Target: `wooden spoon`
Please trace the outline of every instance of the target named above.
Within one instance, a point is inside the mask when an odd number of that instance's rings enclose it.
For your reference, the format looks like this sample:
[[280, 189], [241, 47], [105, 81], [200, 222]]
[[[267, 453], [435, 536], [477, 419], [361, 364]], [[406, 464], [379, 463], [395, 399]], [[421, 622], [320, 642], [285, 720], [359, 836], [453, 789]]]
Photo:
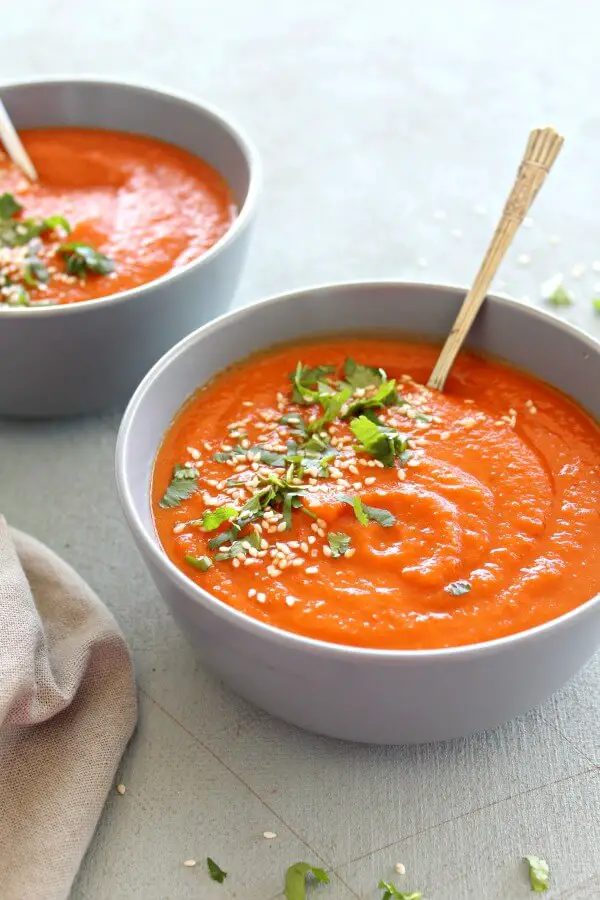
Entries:
[[483, 261], [474, 282], [463, 303], [438, 359], [428, 382], [428, 386], [442, 391], [451, 368], [481, 306], [491, 283], [513, 239], [551, 168], [565, 140], [550, 126], [532, 131], [512, 189]]
[[19, 137], [17, 132], [1, 99], [0, 100], [0, 140], [3, 144], [10, 158], [25, 174], [32, 181], [38, 181], [38, 176], [36, 170]]

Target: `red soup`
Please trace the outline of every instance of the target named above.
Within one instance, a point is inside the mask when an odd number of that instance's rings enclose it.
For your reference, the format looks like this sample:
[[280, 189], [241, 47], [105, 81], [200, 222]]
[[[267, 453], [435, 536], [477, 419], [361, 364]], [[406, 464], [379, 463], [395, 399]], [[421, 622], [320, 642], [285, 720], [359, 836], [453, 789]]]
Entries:
[[31, 184], [0, 150], [0, 305], [29, 306], [72, 303], [102, 297], [142, 285], [198, 258], [225, 234], [237, 214], [230, 191], [222, 177], [205, 162], [186, 151], [150, 137], [102, 130], [64, 127], [25, 130], [20, 134], [39, 174], [39, 182]]
[[189, 401], [169, 428], [156, 460], [152, 491], [153, 512], [162, 547], [178, 568], [221, 601], [267, 624], [316, 639], [361, 647], [408, 649], [449, 647], [494, 639], [546, 622], [585, 602], [600, 591], [600, 431], [588, 414], [551, 387], [505, 365], [466, 353], [459, 358], [443, 394], [424, 387], [438, 352], [433, 346], [382, 339], [334, 338], [277, 348], [246, 360], [219, 375]]

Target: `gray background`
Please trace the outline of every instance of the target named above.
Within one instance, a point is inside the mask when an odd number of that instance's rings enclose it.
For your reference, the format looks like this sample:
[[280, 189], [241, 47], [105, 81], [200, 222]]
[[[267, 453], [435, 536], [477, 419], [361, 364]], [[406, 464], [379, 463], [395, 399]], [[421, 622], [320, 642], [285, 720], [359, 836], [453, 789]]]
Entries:
[[[491, 0], [370, 0], [366, 3], [325, 0], [212, 0], [105, 0], [101, 3], [30, 0], [2, 7], [0, 78], [77, 73], [122, 76], [191, 92], [229, 110], [254, 135], [266, 168], [265, 201], [237, 304], [247, 303], [288, 288], [328, 280], [393, 277], [466, 283], [473, 275], [532, 125], [554, 123], [568, 136], [564, 152], [533, 211], [534, 227], [523, 231], [500, 276], [499, 287], [537, 305], [542, 280], [585, 263], [585, 277], [572, 282], [578, 303], [565, 317], [600, 335], [590, 300], [600, 279], [589, 267], [599, 257], [600, 161], [600, 16], [590, 2]], [[349, 746], [301, 733], [246, 705], [203, 671], [160, 603], [123, 524], [113, 484], [113, 450], [119, 416], [53, 424], [0, 422], [0, 506], [10, 522], [44, 540], [76, 567], [117, 615], [135, 655], [141, 699], [140, 729], [121, 767], [127, 795], [112, 795], [73, 893], [75, 900], [238, 898], [265, 900], [280, 896], [284, 868], [304, 858], [333, 870], [332, 883], [319, 897], [375, 899], [378, 878], [392, 876], [395, 861], [406, 865], [403, 889], [422, 889], [426, 900], [514, 898], [530, 896], [521, 855], [539, 852], [552, 863], [553, 897], [585, 899], [600, 896], [600, 698], [600, 657], [545, 707], [494, 732], [440, 746], [383, 749]], [[202, 865], [187, 870], [181, 861], [211, 855], [231, 874], [223, 887], [209, 881]], [[517, 264], [521, 253], [531, 256], [530, 266]], [[278, 833], [274, 842], [261, 837], [266, 829]]]

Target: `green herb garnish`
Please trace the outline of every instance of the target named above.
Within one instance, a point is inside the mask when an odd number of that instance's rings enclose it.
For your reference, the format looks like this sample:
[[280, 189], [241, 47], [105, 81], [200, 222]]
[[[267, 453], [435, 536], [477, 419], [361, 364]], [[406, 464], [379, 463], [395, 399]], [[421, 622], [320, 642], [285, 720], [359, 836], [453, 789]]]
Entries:
[[303, 417], [299, 413], [294, 412], [283, 415], [280, 420], [280, 424], [288, 425], [296, 436], [305, 437], [308, 431], [308, 427]]
[[223, 870], [220, 867], [213, 859], [207, 857], [207, 865], [210, 878], [214, 881], [222, 884], [227, 876], [227, 873]]
[[162, 508], [172, 508], [180, 505], [183, 501], [188, 499], [195, 491], [197, 487], [198, 473], [194, 467], [189, 468], [181, 465], [175, 465], [171, 481], [164, 495], [158, 505]]
[[412, 892], [408, 893], [400, 891], [393, 883], [380, 880], [378, 888], [384, 892], [380, 900], [421, 900], [422, 896], [422, 892]]
[[529, 875], [532, 892], [546, 892], [549, 888], [549, 867], [547, 862], [543, 859], [536, 856], [525, 856], [524, 859], [527, 863], [529, 867]]
[[49, 280], [49, 273], [44, 263], [36, 256], [30, 256], [26, 262], [23, 275], [24, 282], [29, 286], [37, 286], [40, 282], [45, 283]]
[[201, 523], [202, 527], [207, 531], [212, 531], [218, 528], [224, 522], [229, 521], [238, 515], [238, 509], [232, 506], [224, 506], [213, 510], [207, 510], [204, 514]]
[[383, 369], [357, 364], [353, 359], [349, 358], [345, 360], [344, 371], [344, 378], [347, 384], [354, 390], [358, 388], [364, 388], [381, 385], [383, 381], [387, 381], [387, 375]]
[[258, 461], [265, 465], [276, 467], [286, 467], [285, 456], [258, 445], [245, 449], [238, 445], [231, 450], [227, 451], [221, 451], [214, 454], [213, 459], [219, 462], [224, 462], [237, 456], [241, 456], [246, 457], [246, 454], [259, 455]]
[[80, 242], [72, 242], [60, 246], [58, 252], [66, 260], [66, 270], [68, 274], [75, 275], [80, 277], [84, 276], [89, 272], [100, 274], [111, 274], [115, 268], [114, 262], [108, 257], [87, 244]]
[[546, 296], [546, 302], [555, 307], [567, 307], [573, 305], [573, 297], [570, 291], [561, 284], [558, 284], [552, 292]]
[[327, 536], [329, 546], [332, 552], [332, 557], [337, 558], [343, 556], [346, 551], [350, 549], [351, 539], [347, 534], [340, 532], [341, 533], [329, 532]]
[[397, 391], [395, 379], [383, 382], [374, 395], [368, 398], [358, 398], [348, 405], [344, 418], [348, 418], [357, 415], [366, 410], [382, 408], [388, 406], [406, 403], [399, 396]]
[[0, 196], [0, 219], [7, 220], [12, 218], [23, 210], [23, 206], [17, 202], [12, 194], [8, 193], [5, 193]]
[[257, 550], [260, 546], [260, 537], [254, 530], [248, 534], [232, 541], [231, 546], [222, 550], [215, 554], [214, 560], [218, 561], [240, 557], [245, 558], [249, 547]]
[[461, 596], [469, 592], [470, 592], [472, 586], [469, 581], [465, 580], [459, 580], [446, 586], [444, 590], [454, 596]]
[[350, 428], [362, 446], [370, 455], [379, 460], [387, 467], [393, 467], [396, 456], [402, 459], [408, 448], [408, 438], [393, 428], [389, 427], [366, 415], [362, 415], [351, 421]]
[[366, 526], [370, 520], [374, 521], [384, 527], [392, 527], [396, 522], [396, 517], [390, 512], [382, 508], [370, 506], [363, 503], [359, 496], [338, 495], [337, 499], [349, 505], [353, 508], [356, 518], [361, 524]]
[[307, 876], [311, 876], [318, 883], [329, 884], [329, 877], [323, 869], [304, 862], [298, 862], [288, 868], [285, 877], [285, 894], [286, 900], [306, 900], [306, 880]]
[[313, 368], [305, 366], [299, 361], [295, 371], [290, 377], [293, 384], [293, 389], [292, 398], [293, 402], [306, 405], [310, 405], [319, 401], [319, 394], [325, 392], [333, 392], [333, 388], [324, 381], [325, 377], [335, 371], [334, 366], [318, 366]]
[[185, 554], [184, 559], [188, 564], [202, 572], [206, 572], [213, 564], [210, 558], [207, 556], [196, 557], [190, 554]]

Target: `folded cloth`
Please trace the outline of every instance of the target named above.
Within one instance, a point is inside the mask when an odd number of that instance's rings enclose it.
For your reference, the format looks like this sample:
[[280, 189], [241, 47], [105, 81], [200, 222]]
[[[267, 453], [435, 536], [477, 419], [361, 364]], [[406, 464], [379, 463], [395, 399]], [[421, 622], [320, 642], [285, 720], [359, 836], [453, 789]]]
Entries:
[[128, 648], [115, 620], [84, 581], [73, 570], [37, 540], [9, 528], [0, 515], [0, 897], [4, 900], [63, 900], [68, 897], [74, 879], [99, 818], [119, 762], [136, 724], [136, 699], [132, 663]]

